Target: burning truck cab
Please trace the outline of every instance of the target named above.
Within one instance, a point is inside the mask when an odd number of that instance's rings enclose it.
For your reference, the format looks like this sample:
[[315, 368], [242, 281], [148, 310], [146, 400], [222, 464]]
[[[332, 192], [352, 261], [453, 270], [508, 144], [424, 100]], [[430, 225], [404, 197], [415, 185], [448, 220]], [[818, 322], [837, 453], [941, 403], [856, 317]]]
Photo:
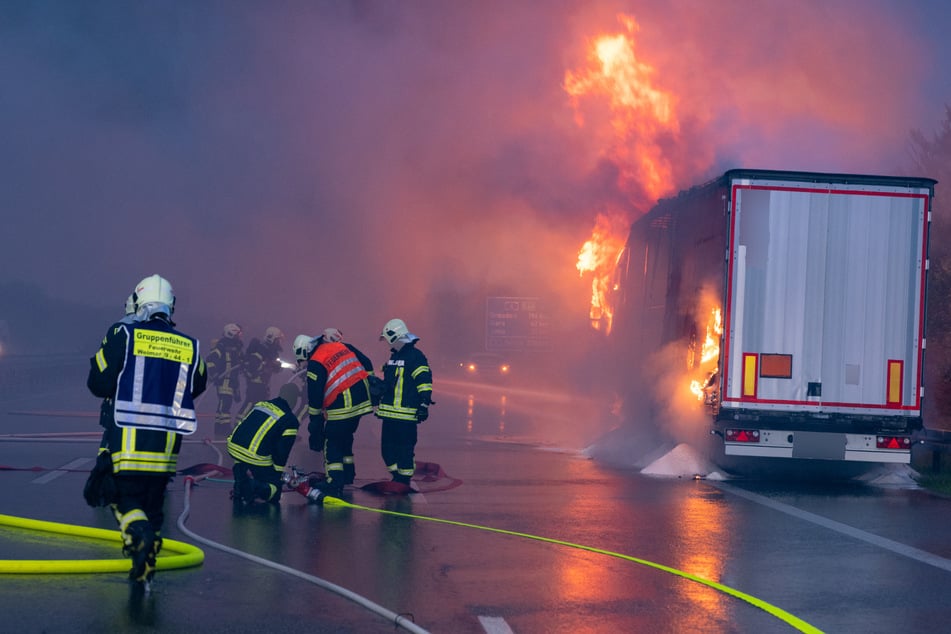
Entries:
[[[922, 428], [923, 368], [925, 345], [925, 312], [929, 223], [936, 180], [925, 178], [735, 169], [712, 181], [663, 200], [633, 224], [617, 265], [618, 290], [613, 298], [615, 336], [622, 345], [631, 374], [648, 383], [663, 372], [678, 372], [708, 416], [721, 456], [909, 464], [914, 433]], [[664, 362], [678, 367], [659, 369]]]

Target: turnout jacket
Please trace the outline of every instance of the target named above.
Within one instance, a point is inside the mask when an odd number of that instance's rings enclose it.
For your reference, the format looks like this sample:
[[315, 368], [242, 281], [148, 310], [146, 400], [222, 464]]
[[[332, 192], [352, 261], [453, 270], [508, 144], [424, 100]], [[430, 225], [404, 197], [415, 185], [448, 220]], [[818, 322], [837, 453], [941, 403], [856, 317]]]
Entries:
[[318, 419], [325, 410], [327, 422], [353, 418], [372, 412], [372, 405], [367, 377], [373, 374], [372, 362], [367, 356], [351, 344], [340, 342], [320, 342], [316, 346], [308, 362], [307, 370], [307, 391], [309, 407], [308, 412], [312, 421]]
[[249, 344], [245, 357], [245, 372], [248, 382], [262, 384], [269, 387], [272, 376], [281, 370], [279, 358], [282, 349], [278, 342], [269, 344], [256, 338]]
[[256, 466], [273, 467], [278, 473], [283, 471], [296, 439], [299, 423], [288, 402], [280, 397], [269, 400], [257, 402], [250, 412], [237, 425], [227, 441], [228, 452], [236, 461]]
[[431, 405], [432, 401], [432, 374], [426, 357], [415, 345], [419, 338], [404, 343], [399, 350], [391, 348], [391, 356], [383, 368], [384, 392], [376, 413], [377, 417], [417, 422], [417, 410], [421, 404]]
[[207, 370], [210, 382], [216, 386], [220, 394], [233, 395], [235, 390], [239, 387], [239, 381], [240, 371], [244, 362], [244, 347], [240, 339], [223, 337], [213, 344], [213, 346], [206, 359]]
[[87, 386], [94, 395], [110, 400], [112, 411], [103, 411], [101, 423], [105, 428], [101, 447], [110, 452], [115, 472], [131, 472], [157, 474], [175, 473], [182, 435], [193, 433], [197, 427], [194, 399], [205, 391], [207, 380], [206, 367], [199, 354], [199, 341], [176, 330], [170, 320], [163, 315], [157, 315], [145, 322], [116, 323], [107, 332], [97, 353], [91, 358]]

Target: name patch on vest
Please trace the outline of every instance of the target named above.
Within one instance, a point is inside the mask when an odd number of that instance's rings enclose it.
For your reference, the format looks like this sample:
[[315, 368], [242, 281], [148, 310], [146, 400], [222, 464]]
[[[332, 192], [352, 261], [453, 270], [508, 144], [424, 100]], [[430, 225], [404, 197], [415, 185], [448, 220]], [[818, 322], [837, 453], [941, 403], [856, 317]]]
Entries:
[[187, 338], [175, 334], [144, 330], [135, 330], [134, 337], [133, 353], [137, 356], [141, 356], [164, 359], [178, 363], [192, 364], [194, 351], [191, 341]]

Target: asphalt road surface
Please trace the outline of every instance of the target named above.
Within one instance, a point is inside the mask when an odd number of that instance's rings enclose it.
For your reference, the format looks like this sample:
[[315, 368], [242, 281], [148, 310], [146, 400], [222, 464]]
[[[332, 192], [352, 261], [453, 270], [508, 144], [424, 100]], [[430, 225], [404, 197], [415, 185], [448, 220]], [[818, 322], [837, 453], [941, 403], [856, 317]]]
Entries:
[[[403, 496], [373, 494], [358, 487], [387, 477], [379, 453], [379, 426], [373, 417], [364, 418], [356, 438], [357, 486], [344, 491], [344, 505], [314, 505], [290, 491], [279, 508], [235, 512], [229, 499], [230, 483], [222, 444], [205, 439], [213, 423], [207, 416], [185, 445], [178, 466], [200, 476], [196, 484], [178, 476], [169, 488], [165, 536], [200, 548], [205, 558], [199, 566], [159, 570], [152, 593], [142, 598], [130, 593], [124, 572], [10, 573], [19, 560], [88, 561], [121, 558], [119, 543], [1, 525], [0, 611], [5, 632], [390, 632], [410, 629], [452, 633], [649, 632], [930, 632], [951, 630], [951, 608], [946, 599], [951, 583], [951, 501], [922, 492], [903, 478], [839, 481], [742, 480], [692, 477], [692, 467], [671, 453], [659, 475], [644, 475], [639, 467], [604, 463], [579, 451], [606, 429], [585, 398], [444, 382], [430, 420], [421, 426], [416, 460], [428, 470], [415, 478], [421, 492]], [[97, 400], [85, 393], [82, 379], [0, 398], [0, 513], [14, 517], [115, 530], [110, 513], [86, 506], [80, 493], [98, 444]], [[290, 460], [304, 471], [322, 471], [321, 456], [309, 451], [302, 436]], [[214, 408], [212, 393], [201, 403], [205, 413]]]

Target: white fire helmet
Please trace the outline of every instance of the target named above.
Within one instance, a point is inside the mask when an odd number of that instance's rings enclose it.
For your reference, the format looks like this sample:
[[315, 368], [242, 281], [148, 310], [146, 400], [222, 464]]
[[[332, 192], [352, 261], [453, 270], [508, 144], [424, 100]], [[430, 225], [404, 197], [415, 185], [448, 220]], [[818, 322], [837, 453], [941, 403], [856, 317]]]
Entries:
[[134, 315], [136, 311], [135, 301], [131, 293], [127, 298], [125, 304], [125, 315]]
[[409, 333], [407, 326], [401, 319], [390, 319], [384, 326], [380, 338], [390, 344], [392, 344], [401, 337]]
[[313, 349], [313, 337], [305, 334], [300, 334], [295, 339], [293, 343], [294, 350], [297, 361], [304, 361], [308, 359]]
[[240, 325], [235, 323], [229, 323], [224, 326], [223, 335], [225, 338], [232, 339], [240, 338], [242, 334], [242, 329]]
[[322, 337], [325, 342], [337, 342], [341, 341], [343, 337], [342, 332], [335, 328], [328, 328], [323, 331]]
[[274, 343], [283, 339], [284, 335], [280, 329], [276, 327], [268, 327], [265, 331], [264, 341], [269, 344]]
[[137, 312], [143, 305], [150, 304], [159, 304], [167, 307], [170, 315], [174, 311], [175, 301], [175, 297], [171, 284], [164, 278], [157, 274], [145, 278], [137, 285], [132, 295], [133, 300]]

